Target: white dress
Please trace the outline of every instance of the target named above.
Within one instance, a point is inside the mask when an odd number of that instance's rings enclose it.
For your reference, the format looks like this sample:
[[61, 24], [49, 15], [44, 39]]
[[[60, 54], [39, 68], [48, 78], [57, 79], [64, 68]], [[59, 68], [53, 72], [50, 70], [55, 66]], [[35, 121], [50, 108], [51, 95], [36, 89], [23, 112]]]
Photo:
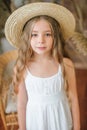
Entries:
[[26, 109], [26, 130], [71, 130], [72, 128], [72, 121], [71, 112], [69, 106], [68, 101], [64, 88], [64, 82], [62, 73], [61, 66], [59, 66], [58, 73], [50, 77], [44, 78], [37, 77], [33, 75], [28, 71], [28, 73], [25, 80], [25, 83], [28, 96], [28, 101]]

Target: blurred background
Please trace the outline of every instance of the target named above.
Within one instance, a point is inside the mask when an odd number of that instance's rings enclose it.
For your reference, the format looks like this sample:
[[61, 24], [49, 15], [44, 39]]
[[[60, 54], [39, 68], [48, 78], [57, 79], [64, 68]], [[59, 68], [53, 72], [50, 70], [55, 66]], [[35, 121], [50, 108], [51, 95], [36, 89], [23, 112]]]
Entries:
[[[75, 65], [76, 73], [77, 82], [77, 86], [79, 101], [80, 106], [81, 120], [81, 130], [87, 130], [87, 94], [87, 0], [43, 0], [41, 1], [44, 2], [51, 2], [63, 5], [64, 6], [70, 10], [73, 13], [76, 20], [76, 28], [75, 33], [67, 42], [65, 46], [65, 53], [67, 57], [71, 58]], [[23, 5], [27, 4], [28, 3], [37, 2], [42, 0], [39, 0], [0, 0], [0, 56], [1, 56], [5, 53], [10, 51], [15, 50], [15, 48], [11, 46], [8, 42], [5, 37], [4, 30], [5, 23], [10, 14], [15, 10]], [[4, 130], [3, 124], [1, 119], [0, 121], [0, 130]]]

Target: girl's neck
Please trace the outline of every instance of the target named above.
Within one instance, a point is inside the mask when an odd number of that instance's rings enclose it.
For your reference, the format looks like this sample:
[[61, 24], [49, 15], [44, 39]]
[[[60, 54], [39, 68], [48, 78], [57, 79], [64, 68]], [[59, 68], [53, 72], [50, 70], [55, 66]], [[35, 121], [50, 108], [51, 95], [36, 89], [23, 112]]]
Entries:
[[41, 61], [39, 62], [44, 62], [50, 60], [54, 59], [53, 58], [51, 54], [47, 54], [39, 55], [35, 54], [33, 58], [33, 60], [38, 62]]

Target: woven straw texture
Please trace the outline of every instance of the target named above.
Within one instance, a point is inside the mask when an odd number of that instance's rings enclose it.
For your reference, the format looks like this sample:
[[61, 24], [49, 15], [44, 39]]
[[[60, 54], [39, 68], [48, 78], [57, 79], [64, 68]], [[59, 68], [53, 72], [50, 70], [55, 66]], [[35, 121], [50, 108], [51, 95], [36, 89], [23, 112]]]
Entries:
[[75, 45], [77, 51], [85, 56], [87, 56], [87, 38], [82, 34], [78, 32], [77, 33], [76, 31], [72, 37], [73, 44]]
[[47, 3], [43, 2], [37, 3], [39, 2], [35, 3], [33, 3], [25, 5], [21, 7], [12, 13], [8, 19], [7, 20], [5, 26], [5, 33], [6, 37], [9, 42], [9, 43], [18, 48], [20, 47], [20, 42], [21, 44], [20, 37], [21, 37], [23, 28], [26, 22], [30, 19], [36, 16], [44, 15], [48, 15], [48, 16], [52, 17], [58, 21], [61, 27], [63, 35], [65, 39], [69, 38], [73, 33], [75, 29], [75, 19], [73, 15], [69, 10], [64, 7], [60, 5], [46, 2]]
[[16, 59], [18, 55], [17, 52], [17, 50], [13, 50], [15, 51], [10, 51], [5, 53], [1, 55], [0, 56], [0, 108], [1, 116], [5, 130], [8, 130], [8, 126], [13, 126], [11, 127], [12, 129], [14, 125], [18, 125], [17, 114], [18, 113], [11, 113], [7, 114], [5, 113], [5, 109], [7, 98], [7, 92], [9, 88], [9, 83], [11, 83], [12, 79], [12, 74], [13, 64], [12, 66], [11, 62], [14, 62]]

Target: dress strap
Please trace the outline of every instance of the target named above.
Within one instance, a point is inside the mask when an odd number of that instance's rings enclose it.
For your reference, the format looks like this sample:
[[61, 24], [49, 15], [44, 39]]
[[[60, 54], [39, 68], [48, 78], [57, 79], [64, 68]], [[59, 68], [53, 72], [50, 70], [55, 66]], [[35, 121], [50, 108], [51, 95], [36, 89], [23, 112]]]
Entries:
[[61, 73], [61, 69], [62, 69], [60, 64], [59, 63], [58, 72], [59, 73]]
[[27, 66], [26, 67], [26, 72], [28, 75], [29, 71], [29, 70]]

